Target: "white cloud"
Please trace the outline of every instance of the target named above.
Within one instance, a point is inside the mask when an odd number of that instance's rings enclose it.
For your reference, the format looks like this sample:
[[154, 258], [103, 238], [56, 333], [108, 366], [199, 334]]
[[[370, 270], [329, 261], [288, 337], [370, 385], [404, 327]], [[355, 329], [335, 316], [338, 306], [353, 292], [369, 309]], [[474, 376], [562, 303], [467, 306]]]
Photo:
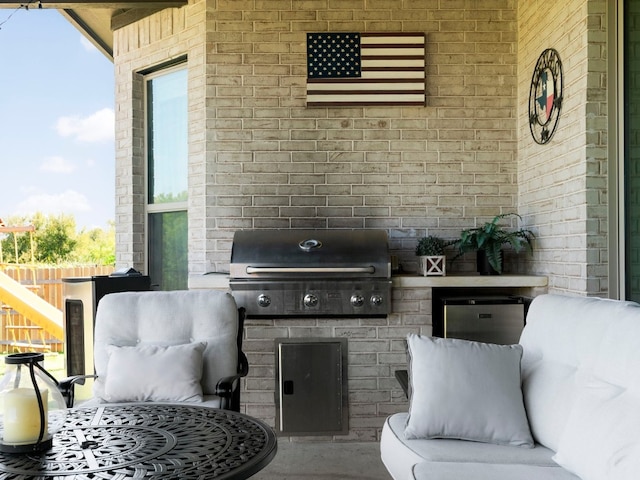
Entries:
[[57, 173], [72, 173], [75, 169], [74, 165], [69, 162], [60, 156], [53, 156], [49, 157], [41, 164], [40, 169], [44, 171], [52, 172]]
[[90, 211], [91, 207], [86, 196], [74, 190], [67, 190], [58, 194], [50, 194], [42, 192], [33, 193], [17, 205], [17, 210], [16, 214], [23, 215], [27, 215], [39, 212], [46, 214], [54, 214], [84, 212]]
[[56, 130], [58, 134], [64, 137], [72, 136], [77, 140], [83, 142], [100, 142], [113, 141], [115, 137], [115, 118], [114, 111], [109, 108], [104, 108], [94, 113], [87, 117], [73, 116], [68, 116], [60, 117], [56, 123]]
[[92, 42], [85, 37], [85, 36], [81, 35], [80, 38], [80, 42], [82, 46], [86, 51], [91, 52], [98, 52], [98, 50]]

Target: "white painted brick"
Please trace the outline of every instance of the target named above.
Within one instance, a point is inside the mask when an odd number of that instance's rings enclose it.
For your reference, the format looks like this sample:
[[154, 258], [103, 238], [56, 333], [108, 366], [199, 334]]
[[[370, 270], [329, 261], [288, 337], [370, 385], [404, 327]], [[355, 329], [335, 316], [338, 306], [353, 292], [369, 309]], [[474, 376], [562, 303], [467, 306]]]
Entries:
[[[606, 181], [606, 1], [598, 0], [550, 2], [543, 0], [484, 0], [469, 8], [469, 1], [409, 0], [297, 0], [294, 7], [290, 0], [191, 0], [186, 7], [161, 11], [114, 32], [116, 91], [116, 195], [118, 263], [144, 269], [144, 145], [143, 78], [137, 73], [181, 55], [188, 55], [190, 87], [190, 218], [189, 271], [195, 274], [214, 269], [227, 270], [233, 230], [244, 228], [382, 228], [399, 235], [391, 244], [405, 265], [415, 265], [415, 239], [433, 229], [453, 234], [502, 212], [517, 211], [539, 232], [534, 261], [527, 261], [525, 269], [550, 275], [550, 291], [606, 295], [607, 228]], [[405, 362], [403, 340], [408, 333], [431, 333], [431, 291], [408, 289], [394, 298], [394, 315], [370, 324], [247, 323], [245, 344], [254, 366], [244, 383], [243, 408], [248, 413], [274, 422], [273, 388], [274, 362], [271, 340], [278, 337], [339, 336], [348, 338], [353, 348], [350, 439], [377, 439], [385, 414], [407, 408], [392, 371]], [[305, 108], [305, 33], [309, 31], [424, 31], [427, 35], [427, 103], [425, 107]], [[548, 146], [533, 144], [527, 124], [527, 100], [533, 65], [541, 51], [550, 44], [559, 50], [565, 64], [566, 101], [558, 131]]]

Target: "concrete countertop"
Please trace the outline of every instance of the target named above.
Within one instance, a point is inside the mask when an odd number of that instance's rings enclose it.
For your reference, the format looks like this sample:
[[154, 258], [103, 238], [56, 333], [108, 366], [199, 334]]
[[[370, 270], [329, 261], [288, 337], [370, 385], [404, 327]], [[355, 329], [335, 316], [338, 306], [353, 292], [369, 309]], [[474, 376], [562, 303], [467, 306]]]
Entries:
[[229, 273], [206, 273], [208, 274], [194, 275], [189, 275], [188, 282], [188, 289], [221, 289], [225, 290], [229, 288]]
[[457, 275], [435, 276], [423, 276], [415, 274], [403, 275], [392, 276], [393, 286], [399, 288], [470, 287], [544, 287], [548, 285], [548, 280], [547, 276], [506, 274], [498, 275]]

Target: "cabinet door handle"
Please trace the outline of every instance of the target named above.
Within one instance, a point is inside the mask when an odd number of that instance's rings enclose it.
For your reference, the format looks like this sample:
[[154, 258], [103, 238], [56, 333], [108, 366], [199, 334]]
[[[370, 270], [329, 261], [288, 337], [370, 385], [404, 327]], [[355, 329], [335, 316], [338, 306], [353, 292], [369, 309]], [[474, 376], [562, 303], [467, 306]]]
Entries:
[[283, 394], [286, 395], [293, 395], [294, 391], [294, 386], [293, 381], [289, 380], [283, 382]]

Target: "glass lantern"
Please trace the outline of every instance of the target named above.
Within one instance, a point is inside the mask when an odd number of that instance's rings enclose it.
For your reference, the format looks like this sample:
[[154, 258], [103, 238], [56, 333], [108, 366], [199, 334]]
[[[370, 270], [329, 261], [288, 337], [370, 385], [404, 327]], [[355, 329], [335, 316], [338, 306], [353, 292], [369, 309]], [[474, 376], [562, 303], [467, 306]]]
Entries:
[[43, 368], [44, 353], [26, 353], [10, 354], [5, 357], [6, 371], [0, 383], [0, 452], [11, 453], [29, 453], [46, 451], [53, 446], [53, 434], [62, 427], [66, 414], [66, 403], [58, 388], [56, 379]]

